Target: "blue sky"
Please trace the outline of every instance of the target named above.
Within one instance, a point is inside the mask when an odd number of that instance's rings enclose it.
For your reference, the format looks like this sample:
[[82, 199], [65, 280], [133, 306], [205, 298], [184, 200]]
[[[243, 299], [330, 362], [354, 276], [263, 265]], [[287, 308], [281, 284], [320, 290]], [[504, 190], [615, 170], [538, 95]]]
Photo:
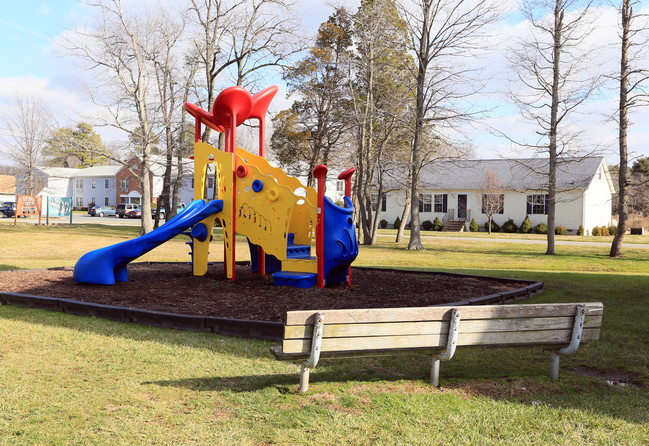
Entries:
[[[79, 18], [87, 14], [86, 7], [73, 0], [24, 0], [20, 1], [0, 0], [0, 59], [0, 105], [9, 102], [17, 90], [28, 90], [45, 99], [48, 105], [65, 109], [63, 113], [73, 116], [75, 112], [83, 112], [91, 107], [87, 98], [77, 90], [79, 75], [74, 66], [74, 61], [63, 57], [54, 48], [52, 40], [67, 29], [73, 27]], [[525, 156], [525, 153], [516, 153], [511, 144], [490, 134], [480, 126], [473, 135], [476, 158], [495, 158], [501, 156]], [[517, 133], [535, 130], [518, 119], [510, 103], [493, 95], [482, 99], [500, 104], [498, 111], [492, 115], [491, 124], [500, 126], [503, 131]], [[302, 0], [300, 13], [305, 27], [314, 30], [333, 12], [327, 0]], [[634, 127], [630, 136], [631, 150], [635, 156], [649, 156], [649, 146], [645, 142], [649, 137], [649, 129], [645, 124], [649, 119], [649, 110], [636, 116], [633, 122]], [[606, 155], [609, 164], [616, 163], [614, 138], [616, 133], [615, 126], [611, 123], [602, 124], [601, 118], [591, 120], [591, 128], [586, 129], [599, 140], [611, 137]], [[522, 18], [519, 14], [513, 14], [497, 26], [496, 33], [502, 41], [518, 35]], [[500, 66], [493, 70], [505, 71], [503, 51], [499, 51], [492, 62]], [[593, 108], [601, 109], [614, 107], [609, 97]], [[615, 23], [614, 11], [609, 8], [605, 18], [607, 22]], [[352, 11], [356, 10], [357, 0], [337, 0], [350, 6]], [[276, 105], [287, 106], [289, 102], [278, 96]], [[617, 58], [617, 54], [612, 52], [605, 57], [612, 61]]]
[[56, 77], [56, 68], [52, 61], [52, 39], [73, 23], [75, 14], [79, 9], [79, 5], [75, 0], [39, 1], [30, 0], [14, 1], [3, 0], [0, 10], [0, 59], [4, 61], [0, 66], [0, 77], [13, 77], [31, 75], [38, 77]]

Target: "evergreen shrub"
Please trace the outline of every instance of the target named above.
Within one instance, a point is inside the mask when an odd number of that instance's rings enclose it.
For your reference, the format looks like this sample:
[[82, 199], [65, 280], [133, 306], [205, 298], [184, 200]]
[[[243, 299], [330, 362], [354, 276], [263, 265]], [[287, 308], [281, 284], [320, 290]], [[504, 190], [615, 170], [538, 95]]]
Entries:
[[[494, 221], [496, 220], [492, 220], [491, 228], [491, 232], [500, 232], [500, 226]], [[489, 231], [489, 223], [487, 220], [484, 225], [485, 230]]]
[[433, 230], [434, 226], [432, 222], [429, 220], [425, 220], [421, 225], [422, 229], [426, 230], [427, 231]]
[[513, 219], [510, 218], [503, 224], [501, 228], [503, 232], [508, 233], [514, 233], [518, 231], [518, 226], [514, 223]]
[[567, 228], [563, 226], [556, 226], [555, 229], [555, 235], [567, 235], [568, 233]]
[[479, 226], [475, 220], [475, 218], [472, 218], [472, 220], [470, 224], [470, 232], [479, 232]]

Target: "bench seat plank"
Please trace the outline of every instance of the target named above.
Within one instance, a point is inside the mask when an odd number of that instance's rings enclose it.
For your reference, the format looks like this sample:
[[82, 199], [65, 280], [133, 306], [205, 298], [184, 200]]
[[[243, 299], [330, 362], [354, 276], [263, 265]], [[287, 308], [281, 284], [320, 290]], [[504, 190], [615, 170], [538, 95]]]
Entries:
[[[325, 324], [323, 328], [323, 338], [340, 337], [375, 336], [408, 335], [421, 335], [435, 333], [448, 334], [449, 321], [413, 322], [376, 323], [340, 324], [327, 324], [325, 319]], [[459, 333], [471, 333], [544, 330], [572, 329], [574, 322], [574, 316], [565, 316], [563, 317], [533, 318], [511, 319], [492, 319], [462, 320]], [[284, 339], [312, 339], [313, 325], [295, 325], [285, 327]], [[584, 328], [595, 328], [601, 326], [602, 315], [586, 316]]]
[[[326, 314], [326, 324], [378, 322], [392, 322], [448, 320], [452, 306], [393, 308], [365, 309], [323, 310]], [[504, 305], [466, 306], [461, 307], [463, 321], [471, 319], [494, 319], [532, 317], [545, 317], [574, 315], [576, 305], [583, 305], [586, 309], [586, 315], [603, 315], [603, 303], [583, 303], [579, 304], [571, 303], [569, 304], [538, 304]], [[315, 320], [315, 314], [318, 310], [287, 312], [286, 326], [313, 324]]]
[[[395, 349], [405, 349], [429, 347], [436, 348], [443, 348], [446, 344], [447, 334], [437, 334], [382, 336], [356, 337], [330, 338], [323, 337], [321, 351], [326, 352], [331, 351]], [[572, 335], [572, 329], [565, 329], [561, 330], [525, 331], [479, 333], [462, 333], [458, 335], [457, 347], [476, 345], [487, 346], [517, 346], [542, 344], [546, 345], [565, 345], [569, 343]], [[282, 346], [283, 353], [306, 353], [311, 351], [311, 339], [284, 339]], [[582, 342], [597, 340], [599, 336], [599, 328], [591, 328], [583, 330]]]

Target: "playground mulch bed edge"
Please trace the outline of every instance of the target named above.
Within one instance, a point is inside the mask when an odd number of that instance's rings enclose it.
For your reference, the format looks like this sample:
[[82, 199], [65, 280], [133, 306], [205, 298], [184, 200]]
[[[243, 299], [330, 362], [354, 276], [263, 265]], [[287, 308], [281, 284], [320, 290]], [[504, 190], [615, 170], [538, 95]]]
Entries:
[[274, 286], [270, 276], [259, 276], [242, 264], [237, 264], [236, 283], [224, 277], [222, 264], [214, 264], [204, 277], [193, 277], [191, 267], [184, 263], [136, 263], [129, 266], [129, 282], [108, 286], [75, 283], [72, 279], [72, 268], [55, 268], [43, 270], [0, 271], [0, 303], [36, 308], [171, 328], [216, 332], [222, 334], [275, 340], [280, 339], [286, 311], [358, 308], [390, 308], [444, 305], [467, 305], [501, 303], [523, 299], [543, 292], [543, 282], [496, 278], [437, 272], [426, 272], [371, 268], [352, 268], [352, 285], [345, 284], [318, 289], [304, 289]]

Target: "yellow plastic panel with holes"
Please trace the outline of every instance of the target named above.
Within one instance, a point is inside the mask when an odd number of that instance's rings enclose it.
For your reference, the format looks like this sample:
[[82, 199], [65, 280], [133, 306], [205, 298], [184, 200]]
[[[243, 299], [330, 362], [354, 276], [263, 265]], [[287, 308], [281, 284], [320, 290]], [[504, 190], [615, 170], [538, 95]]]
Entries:
[[[287, 241], [287, 236], [293, 208], [300, 197], [295, 196], [290, 188], [275, 181], [275, 177], [261, 173], [257, 167], [248, 163], [246, 176], [242, 178], [237, 176], [236, 181], [237, 209], [237, 232], [248, 237], [252, 243], [262, 246], [265, 252], [274, 256], [281, 260], [286, 259]], [[255, 192], [252, 185], [257, 179], [263, 185], [261, 191]], [[238, 162], [245, 163], [244, 159], [239, 159]]]
[[[208, 217], [202, 221], [211, 232], [215, 219], [219, 219], [223, 227], [226, 259], [227, 276], [232, 278], [231, 251], [235, 236], [230, 229], [232, 210], [231, 189], [233, 173], [232, 164], [232, 154], [221, 151], [206, 143], [199, 142], [195, 144], [194, 161], [194, 199], [205, 199], [206, 167], [211, 161], [215, 163], [217, 184], [217, 198], [223, 200], [223, 211], [215, 215]], [[193, 274], [201, 276], [207, 272], [209, 252], [210, 236], [204, 242], [194, 239], [193, 254]], [[214, 160], [210, 161], [211, 156]]]
[[293, 195], [297, 195], [295, 205], [292, 211], [291, 218], [289, 224], [288, 231], [295, 234], [294, 240], [296, 244], [310, 245], [314, 235], [315, 224], [317, 220], [317, 192], [314, 188], [304, 186], [297, 178], [289, 176], [281, 169], [270, 165], [266, 159], [251, 153], [243, 149], [237, 148], [237, 156], [241, 157], [242, 161], [249, 166], [253, 166], [257, 168], [260, 174], [268, 175], [275, 179], [277, 184], [288, 187]]

